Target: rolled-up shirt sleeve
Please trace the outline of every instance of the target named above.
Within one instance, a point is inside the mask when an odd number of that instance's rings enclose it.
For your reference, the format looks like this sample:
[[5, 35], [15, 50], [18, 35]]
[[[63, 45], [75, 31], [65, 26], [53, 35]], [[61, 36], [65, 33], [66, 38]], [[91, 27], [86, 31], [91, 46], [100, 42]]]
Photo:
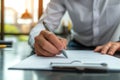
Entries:
[[48, 27], [52, 29], [50, 30], [54, 30], [59, 26], [61, 18], [62, 18], [65, 12], [66, 8], [64, 6], [64, 0], [51, 0], [50, 3], [49, 3], [47, 8], [42, 16], [38, 22], [38, 23], [30, 32], [29, 37], [29, 41], [28, 41], [31, 47], [34, 47], [34, 38], [38, 35], [39, 35], [41, 31], [45, 29], [43, 23], [42, 25], [43, 21], [48, 25], [50, 26]]

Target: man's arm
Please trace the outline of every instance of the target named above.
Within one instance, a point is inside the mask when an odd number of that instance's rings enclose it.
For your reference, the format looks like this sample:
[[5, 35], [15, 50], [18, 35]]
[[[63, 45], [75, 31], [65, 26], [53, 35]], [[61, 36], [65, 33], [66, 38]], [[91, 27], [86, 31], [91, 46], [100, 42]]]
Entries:
[[63, 3], [64, 3], [64, 0], [51, 0], [51, 1], [48, 5], [47, 9], [46, 10], [43, 14], [38, 23], [31, 31], [29, 37], [30, 35], [29, 39], [29, 43], [33, 48], [34, 44], [35, 40], [34, 42], [35, 37], [39, 35], [41, 31], [45, 29], [43, 23], [42, 25], [43, 21], [48, 25], [49, 25], [49, 27], [53, 30], [57, 28], [59, 26], [61, 18], [62, 18], [66, 10]]
[[34, 52], [39, 56], [54, 56], [60, 53], [62, 49], [65, 49], [66, 47], [67, 41], [65, 39], [57, 37], [56, 35], [46, 30], [45, 29], [43, 23], [44, 21], [52, 31], [56, 28], [57, 28], [60, 23], [60, 21], [65, 12], [65, 8], [62, 1], [65, 1], [63, 0], [51, 0], [51, 1], [48, 6], [45, 12], [41, 18], [39, 22], [36, 27], [33, 28], [30, 34], [29, 42], [34, 49]]

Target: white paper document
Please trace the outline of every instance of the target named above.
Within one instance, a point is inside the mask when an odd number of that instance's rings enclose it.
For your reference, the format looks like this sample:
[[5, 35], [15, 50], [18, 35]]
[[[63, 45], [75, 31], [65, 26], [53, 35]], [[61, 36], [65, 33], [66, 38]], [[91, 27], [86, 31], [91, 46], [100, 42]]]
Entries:
[[113, 56], [101, 54], [93, 51], [76, 50], [75, 50], [66, 50], [66, 52], [68, 56], [68, 58], [66, 58], [61, 54], [62, 55], [58, 55], [54, 57], [43, 57], [35, 55], [35, 54], [25, 59], [19, 63], [15, 65], [14, 65], [8, 69], [25, 69], [40, 70], [52, 70], [53, 68], [51, 66], [51, 64], [53, 64], [52, 66], [66, 66], [67, 63], [67, 67], [71, 66], [72, 68], [72, 66], [76, 67], [75, 66], [79, 67], [79, 66], [83, 68], [85, 67], [89, 68], [90, 67], [95, 68], [99, 67], [97, 68], [102, 68], [98, 66], [101, 66], [101, 64], [106, 64], [105, 66], [103, 65], [107, 70], [119, 70], [120, 72], [120, 59]]

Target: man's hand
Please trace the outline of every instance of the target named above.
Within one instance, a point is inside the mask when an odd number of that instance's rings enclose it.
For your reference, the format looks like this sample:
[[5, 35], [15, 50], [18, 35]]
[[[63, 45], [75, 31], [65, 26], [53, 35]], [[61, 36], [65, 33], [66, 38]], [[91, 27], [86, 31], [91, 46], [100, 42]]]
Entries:
[[113, 54], [117, 51], [120, 51], [120, 42], [109, 42], [106, 44], [101, 46], [95, 47], [97, 48], [93, 51], [97, 52], [101, 52], [103, 54], [115, 55]]
[[35, 37], [35, 44], [34, 42], [35, 53], [39, 56], [46, 56], [47, 57], [54, 56], [60, 53], [62, 49], [65, 49], [67, 44], [67, 40], [63, 38], [58, 37], [54, 34], [48, 31], [44, 30], [42, 31], [41, 31], [39, 35]]

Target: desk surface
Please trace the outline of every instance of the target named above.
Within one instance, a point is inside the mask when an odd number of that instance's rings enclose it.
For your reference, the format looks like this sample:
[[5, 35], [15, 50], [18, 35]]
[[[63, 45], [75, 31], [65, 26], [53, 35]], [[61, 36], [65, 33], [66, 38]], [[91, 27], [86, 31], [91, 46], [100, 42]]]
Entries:
[[[13, 64], [15, 64], [19, 62], [24, 59], [30, 54], [31, 50], [27, 44], [28, 43], [19, 43], [21, 44], [17, 44], [16, 47], [15, 47], [11, 49], [0, 50], [0, 80], [97, 80], [95, 79], [100, 80], [120, 80], [120, 73], [80, 73], [74, 72], [76, 73], [60, 72], [41, 71], [27, 70], [8, 70], [8, 66], [9, 67]], [[27, 45], [25, 46], [23, 48], [23, 45]]]

